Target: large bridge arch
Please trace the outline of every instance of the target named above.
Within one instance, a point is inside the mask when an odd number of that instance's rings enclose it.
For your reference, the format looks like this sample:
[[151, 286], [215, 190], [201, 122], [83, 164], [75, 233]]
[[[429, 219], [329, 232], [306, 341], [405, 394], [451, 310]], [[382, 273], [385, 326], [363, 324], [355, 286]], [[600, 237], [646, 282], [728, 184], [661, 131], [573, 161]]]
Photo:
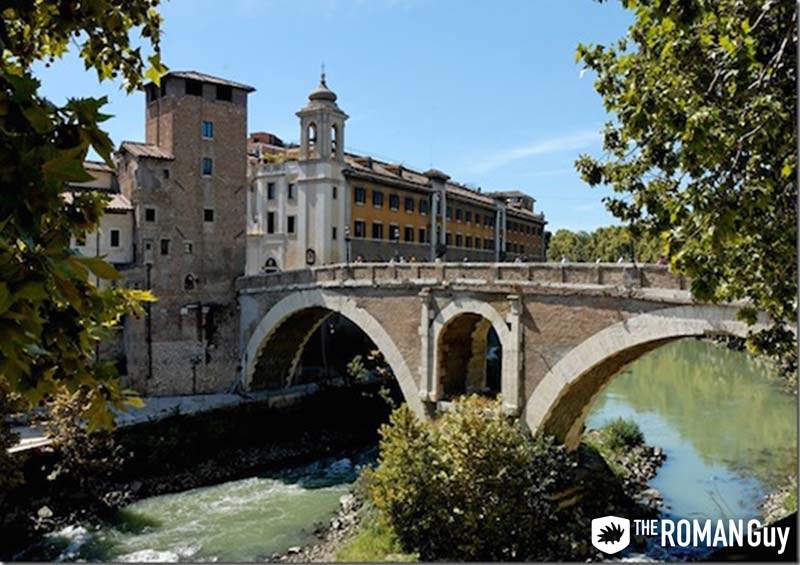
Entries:
[[294, 358], [289, 362], [292, 366], [296, 363], [308, 339], [330, 313], [337, 313], [348, 319], [363, 331], [382, 353], [397, 380], [406, 402], [419, 416], [425, 413], [415, 380], [401, 352], [383, 326], [366, 310], [358, 306], [352, 298], [323, 290], [305, 290], [292, 293], [277, 302], [261, 319], [250, 336], [243, 354], [242, 365], [242, 384], [247, 391], [251, 388], [254, 375], [263, 351], [285, 322], [294, 317], [304, 317], [302, 334], [294, 342], [283, 340], [285, 346], [294, 348]]
[[686, 337], [721, 335], [747, 336], [748, 332], [766, 327], [766, 321], [763, 317], [754, 327], [736, 319], [737, 308], [729, 306], [709, 306], [693, 305], [668, 308], [638, 315], [612, 325], [590, 337], [571, 350], [549, 370], [527, 400], [524, 410], [525, 421], [531, 430], [552, 435], [561, 440], [569, 447], [577, 447], [585, 419], [596, 397], [610, 380], [625, 366], [649, 351], [669, 342]]

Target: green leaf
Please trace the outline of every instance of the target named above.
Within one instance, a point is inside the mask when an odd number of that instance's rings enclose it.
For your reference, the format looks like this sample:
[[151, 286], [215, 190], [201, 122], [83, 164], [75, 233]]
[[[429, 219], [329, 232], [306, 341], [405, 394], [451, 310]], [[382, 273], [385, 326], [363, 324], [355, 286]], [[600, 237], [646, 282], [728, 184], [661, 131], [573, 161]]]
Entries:
[[109, 263], [102, 258], [98, 257], [82, 257], [76, 256], [77, 260], [84, 265], [94, 274], [102, 279], [111, 280], [117, 280], [121, 277], [117, 270]]

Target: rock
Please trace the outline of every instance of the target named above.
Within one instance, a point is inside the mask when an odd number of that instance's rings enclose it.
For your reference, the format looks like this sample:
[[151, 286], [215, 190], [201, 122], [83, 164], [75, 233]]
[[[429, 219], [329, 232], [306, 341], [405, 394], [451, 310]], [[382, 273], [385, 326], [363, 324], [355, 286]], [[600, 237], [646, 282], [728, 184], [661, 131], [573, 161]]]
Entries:
[[50, 518], [54, 515], [52, 511], [49, 507], [45, 505], [40, 508], [37, 512], [38, 517], [43, 519]]
[[292, 546], [294, 547], [290, 547], [287, 551], [287, 554], [292, 555], [299, 554], [302, 550], [303, 549], [299, 546]]
[[340, 506], [343, 513], [347, 513], [353, 510], [356, 503], [356, 497], [351, 493], [343, 495], [340, 499]]

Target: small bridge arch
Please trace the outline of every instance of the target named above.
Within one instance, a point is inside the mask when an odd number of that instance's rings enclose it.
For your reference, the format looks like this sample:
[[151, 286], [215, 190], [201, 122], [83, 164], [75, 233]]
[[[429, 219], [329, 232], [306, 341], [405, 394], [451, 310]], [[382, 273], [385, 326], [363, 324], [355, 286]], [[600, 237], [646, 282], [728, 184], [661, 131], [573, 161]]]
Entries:
[[[424, 408], [420, 399], [416, 382], [401, 352], [383, 326], [366, 310], [360, 307], [349, 297], [320, 290], [303, 290], [289, 294], [268, 310], [255, 327], [247, 342], [242, 361], [242, 384], [246, 390], [250, 390], [260, 361], [266, 358], [270, 362], [269, 366], [275, 373], [275, 377], [282, 380], [294, 370], [309, 338], [331, 313], [337, 313], [351, 321], [370, 339], [381, 352], [390, 367], [409, 406], [418, 414], [424, 414]], [[296, 332], [278, 331], [285, 330], [284, 324], [291, 320]]]
[[549, 370], [527, 400], [524, 410], [524, 418], [530, 430], [555, 436], [571, 448], [578, 445], [584, 423], [593, 402], [608, 382], [628, 364], [661, 345], [686, 337], [725, 335], [745, 337], [752, 331], [757, 331], [766, 327], [766, 320], [762, 318], [756, 326], [750, 326], [736, 318], [738, 307], [693, 305], [668, 308], [642, 314], [612, 325], [593, 335], [572, 349]]

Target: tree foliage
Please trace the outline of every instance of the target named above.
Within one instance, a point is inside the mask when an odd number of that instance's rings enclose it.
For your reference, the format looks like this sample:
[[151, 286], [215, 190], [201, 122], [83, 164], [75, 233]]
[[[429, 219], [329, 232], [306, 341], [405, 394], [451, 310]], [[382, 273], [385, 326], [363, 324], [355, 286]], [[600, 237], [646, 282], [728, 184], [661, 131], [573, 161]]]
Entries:
[[499, 402], [472, 396], [455, 402], [452, 410], [433, 423], [420, 421], [405, 404], [392, 414], [390, 423], [381, 428], [380, 465], [366, 476], [372, 502], [397, 536], [406, 552], [418, 552], [422, 560], [500, 561], [549, 558], [574, 554], [574, 533], [560, 514], [552, 495], [563, 486], [577, 463], [563, 448], [544, 438], [534, 440], [520, 422], [505, 415]]
[[794, 354], [793, 337], [788, 328], [796, 319], [797, 304], [796, 221], [796, 3], [791, 0], [621, 0], [636, 18], [625, 36], [613, 45], [579, 45], [576, 57], [598, 76], [594, 85], [614, 119], [603, 129], [605, 156], [598, 158], [582, 155], [576, 164], [584, 180], [593, 186], [609, 185], [617, 195], [605, 200], [609, 210], [626, 223], [660, 238], [673, 268], [691, 277], [693, 295], [703, 301], [721, 302], [748, 299], [753, 307], [743, 310], [743, 318], [752, 323], [758, 310], [768, 313], [776, 323], [771, 330], [754, 335], [749, 343], [768, 353]]
[[[110, 334], [126, 313], [138, 313], [140, 301], [150, 298], [144, 292], [91, 283], [90, 274], [113, 283], [120, 275], [103, 259], [83, 257], [70, 249], [71, 238], [80, 238], [97, 226], [107, 198], [101, 194], [85, 191], [66, 199], [70, 184], [92, 179], [82, 166], [90, 147], [111, 165], [112, 142], [99, 125], [109, 117], [101, 112], [105, 98], [72, 98], [59, 107], [39, 95], [39, 83], [32, 73], [32, 64], [41, 61], [51, 62], [63, 55], [71, 44], [77, 46], [87, 68], [94, 68], [101, 80], [121, 77], [128, 91], [142, 85], [144, 74], [156, 78], [163, 69], [158, 55], [160, 18], [156, 10], [158, 0], [36, 0], [3, 2], [0, 30], [1, 65], [0, 74], [0, 226], [0, 380], [31, 407], [64, 392], [82, 391], [84, 414], [90, 427], [111, 425], [113, 420], [109, 405], [122, 407], [130, 394], [120, 389], [113, 366], [95, 358], [96, 345]], [[139, 47], [132, 47], [128, 33], [137, 28], [154, 50], [147, 65]]]
[[645, 263], [656, 263], [662, 255], [660, 242], [655, 238], [646, 234], [641, 234], [634, 236], [628, 228], [623, 226], [611, 226], [598, 228], [592, 232], [581, 231], [575, 232], [564, 229], [557, 230], [551, 238], [548, 248], [548, 261], [560, 261], [563, 257], [572, 262], [615, 262], [621, 257], [626, 261], [631, 261], [635, 255], [636, 262]]

